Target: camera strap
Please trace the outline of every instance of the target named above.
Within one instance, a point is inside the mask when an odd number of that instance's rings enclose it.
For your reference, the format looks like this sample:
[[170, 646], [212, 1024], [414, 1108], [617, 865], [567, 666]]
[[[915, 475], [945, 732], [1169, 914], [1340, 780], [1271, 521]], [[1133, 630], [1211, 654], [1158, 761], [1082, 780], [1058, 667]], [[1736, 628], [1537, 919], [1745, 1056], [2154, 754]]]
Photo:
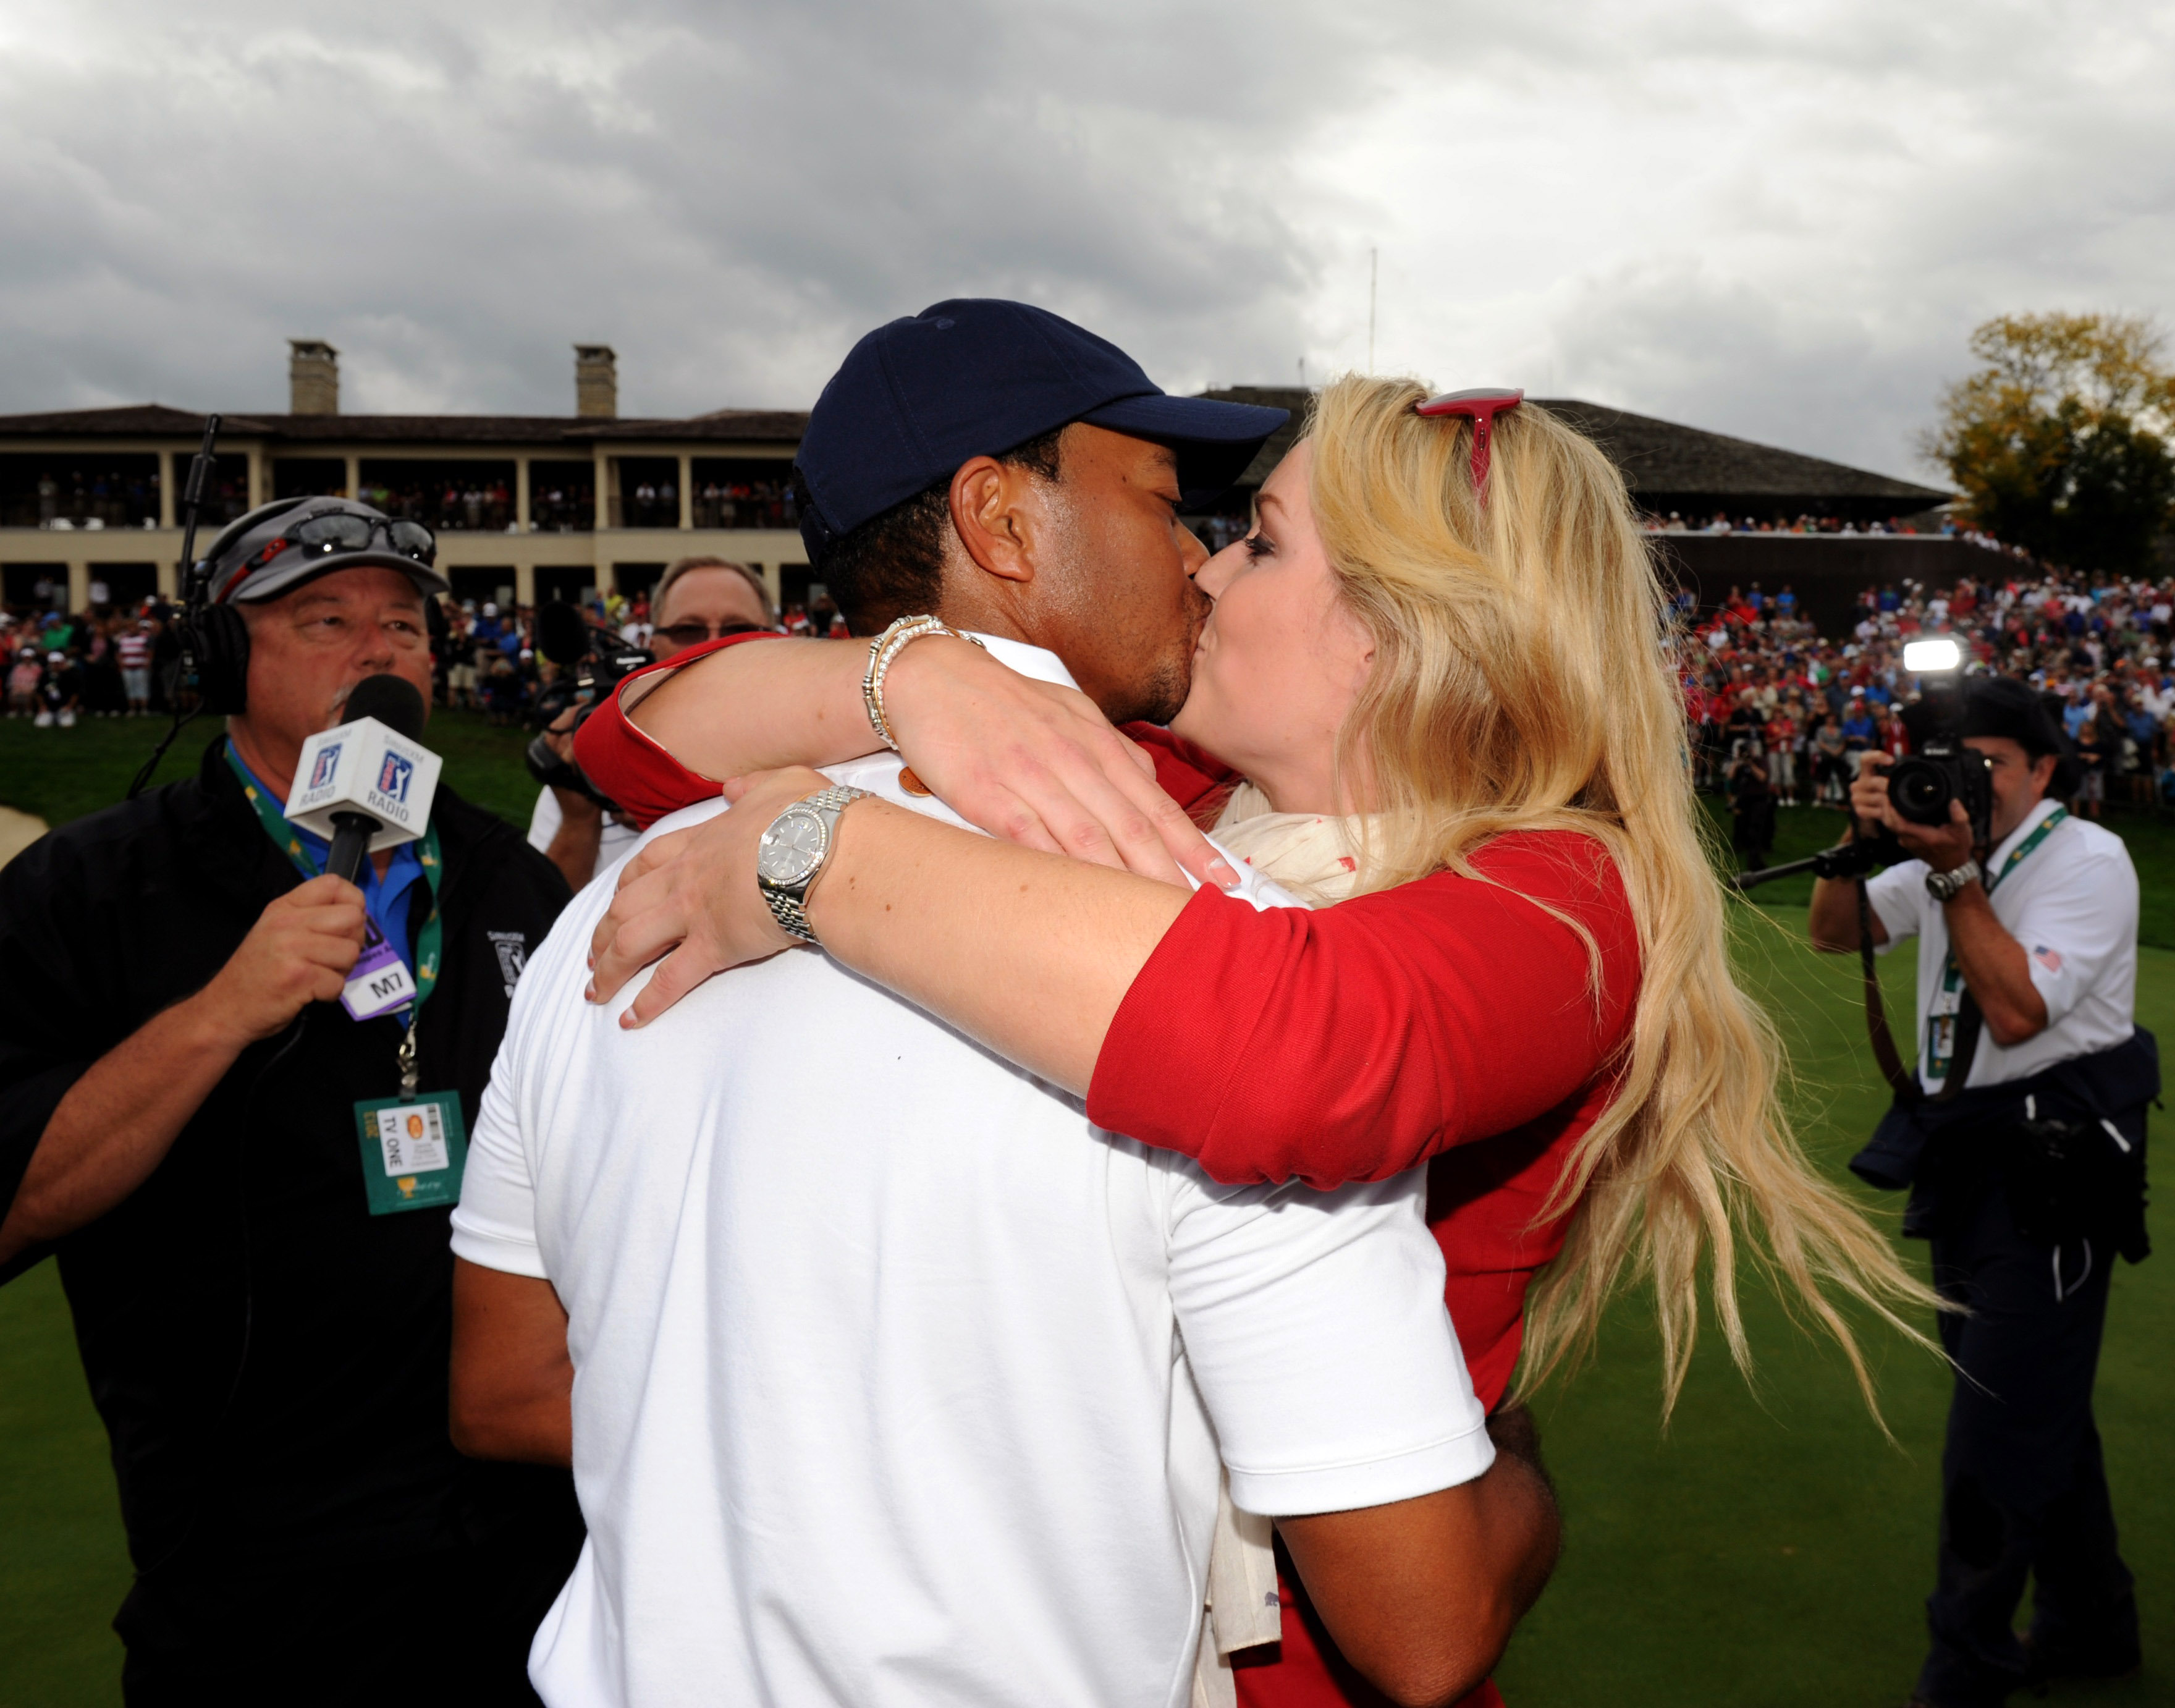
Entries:
[[1884, 995], [1879, 980], [1872, 930], [1872, 914], [1865, 877], [1861, 876], [1855, 880], [1863, 995], [1869, 1038], [1876, 1062], [1899, 1102], [1913, 1103], [1923, 1099], [1924, 1093], [1914, 1071], [1902, 1061], [1885, 1016]]

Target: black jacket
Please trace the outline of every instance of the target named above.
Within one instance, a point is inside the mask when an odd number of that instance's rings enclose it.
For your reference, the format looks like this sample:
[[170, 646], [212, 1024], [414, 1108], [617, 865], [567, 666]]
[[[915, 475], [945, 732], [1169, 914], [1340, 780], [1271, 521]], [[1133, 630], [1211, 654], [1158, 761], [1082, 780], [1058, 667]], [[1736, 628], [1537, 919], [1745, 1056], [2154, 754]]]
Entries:
[[1907, 1237], [1933, 1237], [1971, 1220], [1980, 1196], [1995, 1189], [2039, 1192], [2048, 1184], [2037, 1170], [2020, 1171], [2019, 1125], [2031, 1119], [2075, 1124], [2096, 1147], [2106, 1122], [2113, 1128], [2126, 1164], [2114, 1179], [2098, 1170], [2090, 1185], [2107, 1190], [2104, 1228], [2133, 1263], [2150, 1250], [2143, 1224], [2147, 1109], [2161, 1093], [2156, 1034], [2139, 1026], [2124, 1044], [2066, 1060], [2023, 1078], [1963, 1090], [1953, 1098], [1896, 1101], [1885, 1114], [1869, 1142], [1848, 1164], [1859, 1178], [1880, 1190], [1911, 1190], [1901, 1229]]
[[[352, 1021], [336, 1003], [306, 1010], [295, 1047], [274, 1065], [278, 1038], [245, 1050], [143, 1185], [110, 1212], [58, 1243], [59, 1263], [94, 1400], [108, 1429], [133, 1559], [153, 1579], [186, 1580], [214, 1560], [256, 1566], [388, 1559], [534, 1530], [568, 1566], [579, 1523], [564, 1472], [464, 1461], [449, 1445], [447, 1423], [452, 1268], [446, 1209], [368, 1215], [353, 1103], [398, 1094], [399, 1020]], [[10, 1202], [40, 1136], [63, 1095], [90, 1065], [165, 1007], [202, 988], [225, 963], [269, 901], [301, 881], [260, 826], [215, 740], [198, 776], [62, 827], [0, 870], [0, 1204]], [[418, 1027], [421, 1090], [457, 1089], [471, 1125], [502, 1033], [515, 979], [569, 897], [560, 874], [509, 826], [440, 788], [433, 811], [443, 854], [442, 973]], [[410, 892], [418, 927], [429, 903], [420, 881]], [[3, 1281], [44, 1255], [30, 1252], [0, 1273]]]

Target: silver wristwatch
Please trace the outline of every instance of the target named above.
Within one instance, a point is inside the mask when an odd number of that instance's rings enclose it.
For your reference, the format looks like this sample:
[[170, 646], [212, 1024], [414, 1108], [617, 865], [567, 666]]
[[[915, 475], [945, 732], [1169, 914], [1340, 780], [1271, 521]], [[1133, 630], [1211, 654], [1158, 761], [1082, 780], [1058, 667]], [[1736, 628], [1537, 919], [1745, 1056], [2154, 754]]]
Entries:
[[807, 894], [824, 867], [834, 842], [836, 825], [844, 806], [871, 794], [867, 790], [838, 784], [816, 792], [784, 809], [764, 832], [757, 846], [757, 877], [758, 887], [776, 919], [787, 932], [813, 945], [817, 941], [805, 915]]
[[1945, 903], [1954, 899], [1967, 885], [1982, 876], [1982, 869], [1975, 858], [1967, 860], [1961, 865], [1945, 873], [1929, 872], [1924, 881], [1928, 893], [1939, 903]]

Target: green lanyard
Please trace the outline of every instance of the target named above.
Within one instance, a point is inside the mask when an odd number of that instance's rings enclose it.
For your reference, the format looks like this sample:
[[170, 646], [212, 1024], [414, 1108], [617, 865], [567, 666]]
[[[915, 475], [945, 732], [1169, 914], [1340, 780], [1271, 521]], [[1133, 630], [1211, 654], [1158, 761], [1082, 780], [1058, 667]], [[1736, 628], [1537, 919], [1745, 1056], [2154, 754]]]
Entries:
[[[411, 1055], [415, 1021], [434, 990], [442, 955], [443, 928], [437, 901], [442, 870], [437, 831], [433, 821], [426, 829], [419, 857], [430, 889], [431, 908], [416, 938], [415, 975], [417, 987], [416, 999], [409, 1010], [409, 1043], [404, 1045], [404, 1055]], [[246, 772], [230, 746], [224, 755], [267, 833], [306, 880], [322, 875], [295, 829]]]
[[[1961, 987], [1961, 973], [1952, 951], [1945, 957], [1941, 985], [1941, 1010], [1928, 1014], [1927, 1053], [1928, 1068], [1939, 1066], [1939, 1074], [1928, 1076], [1946, 1081], [1949, 1061], [1955, 1048], [1955, 1008], [1946, 1000], [1956, 996]], [[2050, 833], [2068, 816], [2065, 808], [2058, 806], [2012, 851], [1998, 872], [1988, 875], [1983, 883], [1989, 897], [2001, 881], [2044, 842]]]

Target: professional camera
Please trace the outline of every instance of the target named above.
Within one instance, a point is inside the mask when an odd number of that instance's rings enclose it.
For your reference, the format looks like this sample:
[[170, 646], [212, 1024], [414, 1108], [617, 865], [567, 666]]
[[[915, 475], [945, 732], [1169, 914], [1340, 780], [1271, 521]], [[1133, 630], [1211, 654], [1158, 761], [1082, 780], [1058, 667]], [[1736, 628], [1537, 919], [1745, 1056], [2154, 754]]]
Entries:
[[538, 650], [560, 669], [554, 680], [540, 692], [528, 718], [536, 731], [523, 756], [530, 775], [546, 786], [571, 789], [607, 808], [615, 806], [572, 762], [559, 757], [544, 732], [570, 709], [581, 708], [575, 727], [627, 675], [654, 661], [653, 654], [609, 630], [591, 624], [571, 605], [554, 600], [541, 606], [537, 614]]
[[1908, 643], [1904, 650], [1905, 668], [1924, 680], [1922, 700], [1903, 713], [1915, 751], [1888, 769], [1889, 798], [1899, 817], [1916, 824], [1938, 827], [1950, 823], [1952, 803], [1963, 804], [1976, 845], [1990, 844], [1993, 801], [1989, 764], [1982, 755], [1966, 745], [1962, 735], [1961, 652], [1954, 639], [1939, 638]]

